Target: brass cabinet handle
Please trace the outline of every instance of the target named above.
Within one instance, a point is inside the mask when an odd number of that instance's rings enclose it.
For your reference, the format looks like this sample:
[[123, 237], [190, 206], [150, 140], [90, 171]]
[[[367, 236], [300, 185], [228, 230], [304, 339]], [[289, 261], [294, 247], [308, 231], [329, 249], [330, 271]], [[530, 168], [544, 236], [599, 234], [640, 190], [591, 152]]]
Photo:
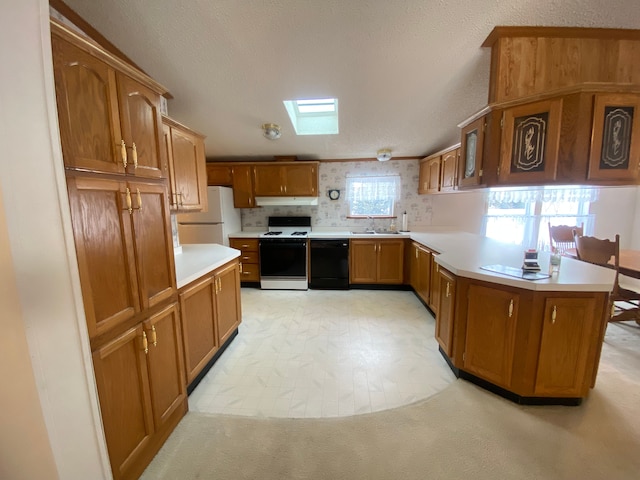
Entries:
[[243, 272], [243, 264], [241, 263], [239, 263], [239, 270], [242, 275]]
[[218, 291], [221, 292], [222, 290], [221, 278], [217, 278], [218, 286]]
[[126, 206], [127, 206], [126, 210], [128, 210], [129, 214], [132, 214], [132, 202], [130, 189], [127, 186], [126, 191]]
[[436, 264], [436, 272], [440, 273], [439, 272], [439, 264]]
[[508, 316], [511, 318], [513, 314], [514, 302], [511, 298], [508, 310]]
[[154, 347], [157, 347], [157, 336], [155, 326], [156, 325], [152, 325], [151, 330], [151, 341]]
[[553, 324], [555, 324], [557, 315], [557, 310], [555, 305], [554, 304], [551, 317], [552, 323]]
[[141, 211], [142, 209], [142, 202], [141, 193], [139, 189], [140, 188], [136, 188], [137, 201], [138, 205], [137, 209]]
[[127, 158], [127, 154], [126, 145], [124, 140], [121, 140], [120, 146], [122, 163], [124, 168], [126, 169], [128, 163]]
[[446, 287], [446, 297], [449, 297], [450, 295], [450, 282], [447, 282]]
[[142, 341], [143, 343], [143, 347], [145, 354], [148, 354], [148, 341], [147, 337], [146, 332], [143, 331], [143, 337]]
[[418, 259], [418, 249], [416, 246], [415, 251], [415, 258]]
[[137, 148], [135, 143], [136, 142], [132, 143], [132, 153], [134, 168], [137, 168], [138, 166], [138, 161]]

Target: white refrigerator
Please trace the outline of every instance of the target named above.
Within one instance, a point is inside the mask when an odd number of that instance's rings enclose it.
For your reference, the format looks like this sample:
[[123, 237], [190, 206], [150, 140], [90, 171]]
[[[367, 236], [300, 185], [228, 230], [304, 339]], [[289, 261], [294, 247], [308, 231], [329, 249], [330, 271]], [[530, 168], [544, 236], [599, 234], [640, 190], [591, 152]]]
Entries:
[[241, 214], [239, 209], [234, 208], [232, 188], [214, 186], [208, 188], [208, 211], [177, 215], [179, 242], [183, 244], [216, 243], [229, 246], [229, 234], [241, 231]]

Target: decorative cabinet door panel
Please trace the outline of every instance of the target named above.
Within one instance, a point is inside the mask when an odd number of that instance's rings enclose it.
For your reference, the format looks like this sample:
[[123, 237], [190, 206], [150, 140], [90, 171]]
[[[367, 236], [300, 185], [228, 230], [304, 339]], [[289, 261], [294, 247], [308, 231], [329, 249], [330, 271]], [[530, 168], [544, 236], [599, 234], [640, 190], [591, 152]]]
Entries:
[[218, 345], [223, 345], [224, 343], [238, 326], [241, 321], [240, 282], [239, 265], [234, 263], [215, 274], [215, 282], [217, 283], [216, 306], [216, 314], [218, 339]]
[[182, 336], [177, 304], [173, 303], [147, 320], [143, 324], [148, 340], [149, 374], [151, 398], [155, 425], [158, 430], [175, 410], [181, 406], [186, 397], [186, 389], [182, 345]]
[[142, 325], [138, 325], [124, 333], [93, 353], [93, 361], [104, 429], [110, 460], [115, 479], [126, 477], [127, 472], [136, 462], [149, 442], [154, 431], [154, 427], [149, 385], [147, 356], [144, 349]]
[[284, 172], [284, 193], [289, 196], [313, 196], [317, 195], [318, 187], [318, 167], [314, 164], [302, 164], [300, 165], [289, 165], [281, 167]]
[[539, 360], [536, 377], [535, 390], [535, 395], [558, 396], [583, 396], [585, 387], [585, 374], [588, 358], [589, 342], [596, 328], [596, 302], [594, 298], [547, 298], [545, 302], [544, 315]]
[[187, 383], [191, 383], [219, 348], [218, 337], [215, 327], [215, 298], [216, 294], [214, 278], [209, 277], [202, 281], [181, 291], [179, 297], [181, 314]]
[[452, 191], [456, 188], [458, 163], [460, 152], [460, 148], [447, 152], [442, 155], [441, 166], [440, 191]]
[[481, 117], [468, 125], [462, 128], [461, 133], [461, 140], [460, 155], [458, 169], [458, 188], [470, 187], [474, 187], [482, 184], [483, 165], [484, 132], [485, 118]]
[[555, 180], [557, 171], [558, 155], [562, 106], [562, 99], [555, 99], [515, 107], [504, 110], [499, 173], [498, 178], [500, 183], [531, 183]]
[[125, 169], [119, 144], [122, 138], [120, 127], [115, 71], [99, 60], [53, 35], [52, 42], [58, 116], [65, 166], [85, 170], [112, 173], [124, 173]]
[[453, 357], [453, 334], [456, 281], [454, 276], [442, 268], [439, 272], [437, 280], [439, 284], [438, 292], [439, 294], [438, 311], [436, 317], [436, 325], [435, 336], [442, 349], [449, 357]]
[[172, 200], [175, 195], [178, 210], [184, 211], [193, 210], [202, 210], [206, 205], [206, 173], [204, 155], [204, 143], [201, 138], [171, 126], [171, 139], [170, 166], [172, 181]]
[[166, 189], [163, 184], [151, 184], [139, 182], [129, 184], [132, 197], [132, 215], [134, 235], [134, 246], [138, 271], [138, 277], [141, 303], [144, 308], [152, 307], [169, 298], [176, 290], [176, 286], [173, 249], [173, 241], [170, 227], [169, 212]]
[[588, 180], [629, 180], [637, 183], [640, 176], [640, 99], [637, 94], [596, 94], [594, 102], [594, 114]]
[[130, 214], [127, 210], [126, 191], [125, 182], [95, 178], [68, 177], [67, 180], [72, 220], [85, 312], [89, 335], [92, 338], [105, 332], [133, 316], [140, 311], [140, 305], [131, 230]]
[[404, 273], [403, 269], [404, 257], [404, 240], [379, 240], [377, 247], [378, 252], [377, 261], [378, 266], [377, 271], [377, 283], [388, 284], [402, 284], [404, 280]]
[[418, 270], [419, 274], [417, 288], [419, 295], [425, 303], [429, 304], [430, 302], [431, 265], [431, 252], [423, 248], [418, 248]]
[[[468, 305], [467, 326], [463, 366], [467, 371], [500, 386], [509, 387], [511, 382], [511, 376], [514, 352], [515, 328], [518, 315], [519, 295], [499, 289], [495, 289], [477, 285], [470, 285], [468, 293]], [[443, 290], [439, 298], [443, 299]]]
[[139, 176], [158, 178], [165, 178], [168, 174], [167, 166], [161, 138], [162, 126], [159, 106], [160, 99], [158, 94], [123, 74], [118, 73], [117, 78], [122, 135], [128, 152], [129, 161], [127, 167], [127, 172]]
[[251, 208], [255, 206], [252, 171], [253, 167], [246, 165], [232, 167], [233, 192], [234, 200], [234, 206], [237, 208]]
[[281, 166], [277, 165], [256, 165], [253, 167], [254, 171], [254, 192], [256, 196], [279, 196], [284, 194], [284, 187], [281, 172]]
[[427, 194], [429, 186], [429, 173], [428, 162], [424, 159], [419, 162], [419, 179], [418, 194]]

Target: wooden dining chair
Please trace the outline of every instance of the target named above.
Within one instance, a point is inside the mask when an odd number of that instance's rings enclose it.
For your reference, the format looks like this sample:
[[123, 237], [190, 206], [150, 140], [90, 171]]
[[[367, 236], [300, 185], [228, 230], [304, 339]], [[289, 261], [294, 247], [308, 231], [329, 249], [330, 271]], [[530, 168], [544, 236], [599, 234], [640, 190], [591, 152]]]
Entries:
[[575, 244], [573, 231], [575, 230], [581, 237], [584, 233], [584, 222], [579, 226], [570, 226], [564, 225], [552, 226], [550, 222], [548, 224], [551, 250], [562, 254], [569, 249], [575, 249]]
[[630, 320], [635, 320], [640, 326], [640, 293], [632, 290], [621, 287], [619, 283], [619, 236], [617, 233], [614, 241], [592, 237], [579, 235], [577, 229], [573, 229], [573, 235], [578, 259], [587, 262], [608, 268], [614, 269], [616, 273], [615, 278], [614, 286], [610, 296], [611, 312], [609, 321], [614, 322]]

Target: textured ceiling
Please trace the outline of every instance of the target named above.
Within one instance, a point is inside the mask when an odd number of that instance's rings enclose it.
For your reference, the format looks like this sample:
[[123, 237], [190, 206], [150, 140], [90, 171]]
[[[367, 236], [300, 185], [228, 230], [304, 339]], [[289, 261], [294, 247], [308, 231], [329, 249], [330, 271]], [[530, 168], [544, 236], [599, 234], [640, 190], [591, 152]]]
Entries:
[[[269, 158], [275, 155], [296, 155], [300, 158], [371, 158], [379, 148], [391, 148], [394, 156], [422, 156], [460, 141], [457, 124], [484, 106], [487, 102], [490, 50], [479, 47], [495, 25], [526, 25], [640, 28], [638, 0], [273, 0], [197, 0], [179, 1], [137, 0], [66, 0], [67, 4], [175, 96], [169, 103], [169, 116], [205, 134], [207, 158]], [[296, 137], [283, 105], [282, 100], [337, 96], [340, 110], [340, 135]], [[272, 141], [262, 138], [261, 123], [278, 123], [283, 129], [282, 138]]]

